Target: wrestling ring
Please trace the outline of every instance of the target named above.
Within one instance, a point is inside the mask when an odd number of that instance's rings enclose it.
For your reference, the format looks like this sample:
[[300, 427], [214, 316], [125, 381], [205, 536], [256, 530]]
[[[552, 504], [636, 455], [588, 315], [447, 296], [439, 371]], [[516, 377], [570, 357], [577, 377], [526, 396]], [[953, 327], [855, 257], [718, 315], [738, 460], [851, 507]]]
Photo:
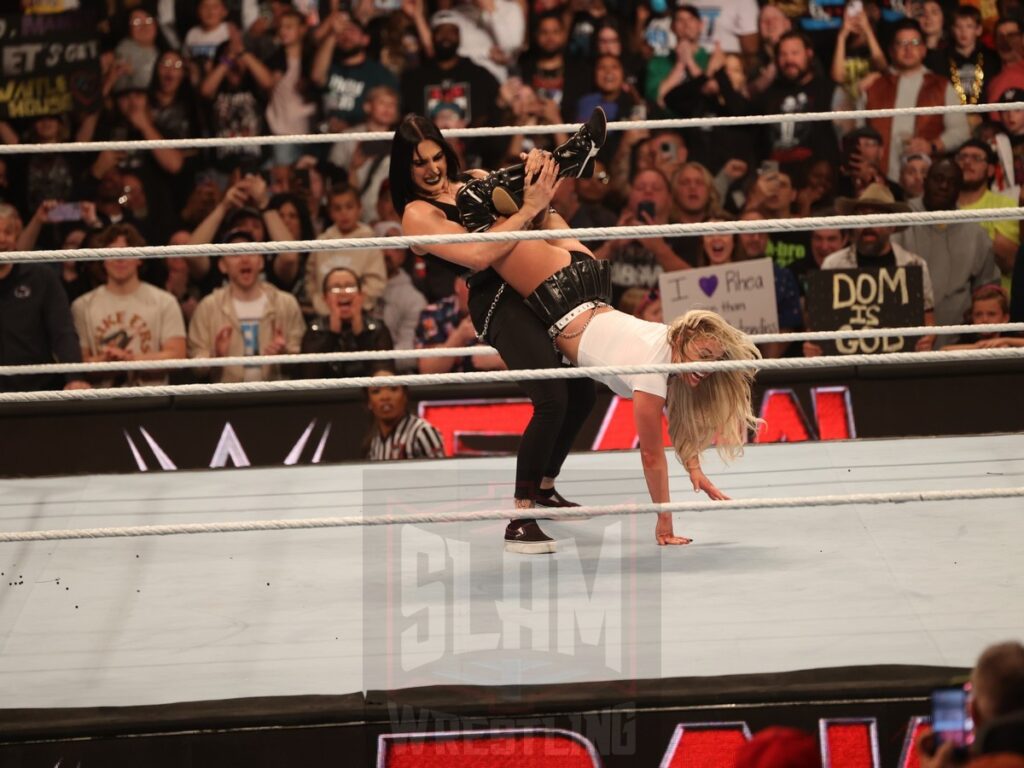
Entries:
[[[500, 550], [514, 473], [513, 456], [456, 457], [442, 460], [81, 476], [54, 465], [52, 477], [0, 479], [0, 765], [119, 765], [144, 754], [151, 765], [207, 765], [229, 753], [252, 765], [279, 764], [283, 754], [380, 765], [379, 735], [555, 724], [596, 742], [622, 725], [586, 726], [586, 717], [616, 712], [634, 723], [633, 746], [587, 751], [604, 765], [668, 764], [666, 746], [677, 723], [813, 721], [823, 712], [890, 718], [873, 764], [894, 765], [910, 715], [923, 714], [926, 687], [963, 673], [987, 644], [1024, 635], [1021, 541], [1024, 536], [1024, 433], [754, 444], [732, 465], [706, 451], [705, 470], [734, 501], [697, 501], [681, 468], [670, 476], [676, 529], [695, 540], [688, 547], [658, 548], [640, 462], [634, 450], [572, 453], [557, 483], [583, 509], [545, 511], [544, 529], [559, 542], [552, 557], [525, 557]], [[598, 369], [486, 372], [374, 377], [373, 385], [431, 386], [641, 372], [712, 371], [738, 367], [797, 370], [1022, 360], [1024, 349], [1014, 348]], [[3, 253], [1, 263], [356, 248], [559, 236], [532, 232]], [[571, 230], [579, 239], [695, 234], [1023, 218], [1024, 208]], [[372, 380], [353, 378], [0, 394], [1, 424], [16, 407], [48, 404], [57, 420], [64, 402], [361, 389]], [[459, 349], [93, 364], [2, 367], [0, 375], [413, 357], [494, 354], [487, 346]], [[964, 332], [965, 328], [912, 328], [784, 335], [787, 341]], [[319, 137], [255, 137], [263, 143], [325, 141]], [[117, 148], [105, 145], [47, 146], [46, 152]], [[168, 146], [214, 146], [217, 140], [181, 140]], [[694, 120], [643, 122], [677, 128]], [[351, 133], [331, 141], [383, 137]], [[985, 111], [1023, 107], [985, 104]]]

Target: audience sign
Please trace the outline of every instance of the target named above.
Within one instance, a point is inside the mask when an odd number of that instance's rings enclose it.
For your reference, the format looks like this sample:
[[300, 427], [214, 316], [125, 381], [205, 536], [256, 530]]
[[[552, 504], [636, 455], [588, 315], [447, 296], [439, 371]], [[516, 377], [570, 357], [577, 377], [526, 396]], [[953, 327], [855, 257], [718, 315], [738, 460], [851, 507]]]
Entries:
[[772, 261], [766, 258], [715, 266], [663, 273], [659, 280], [664, 319], [667, 324], [690, 309], [708, 309], [719, 313], [733, 326], [748, 333], [777, 333], [779, 329]]
[[[808, 325], [812, 331], [851, 330], [922, 325], [924, 318], [923, 280], [921, 268], [917, 266], [829, 270], [807, 273], [807, 297]], [[871, 354], [914, 350], [914, 340], [900, 337], [839, 340], [834, 342], [819, 342], [826, 354]]]
[[0, 119], [32, 118], [47, 115], [59, 115], [75, 110], [90, 110], [97, 106], [100, 93], [99, 48], [96, 26], [91, 14], [80, 12], [9, 15], [0, 16]]

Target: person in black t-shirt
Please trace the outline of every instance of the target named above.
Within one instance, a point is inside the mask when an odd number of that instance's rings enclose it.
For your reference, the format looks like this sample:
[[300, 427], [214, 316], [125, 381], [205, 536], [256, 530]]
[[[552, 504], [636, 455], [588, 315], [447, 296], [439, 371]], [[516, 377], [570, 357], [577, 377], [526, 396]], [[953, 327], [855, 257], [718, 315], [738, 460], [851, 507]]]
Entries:
[[984, 100], [984, 88], [1002, 68], [996, 52], [981, 42], [983, 30], [981, 14], [978, 8], [970, 5], [960, 5], [954, 10], [950, 30], [950, 40], [946, 46], [929, 50], [924, 61], [926, 67], [936, 73], [949, 79], [962, 104], [976, 104]]
[[[835, 85], [830, 80], [815, 72], [813, 65], [813, 51], [806, 37], [794, 31], [782, 36], [776, 49], [777, 78], [757, 102], [755, 114], [785, 114], [830, 111]], [[838, 146], [832, 125], [827, 120], [801, 123], [782, 123], [766, 126], [765, 137], [768, 153], [778, 162], [797, 162], [813, 157], [838, 162]]]
[[490, 72], [457, 53], [460, 42], [460, 30], [458, 25], [443, 15], [438, 15], [433, 22], [432, 38], [435, 53], [433, 59], [426, 61], [421, 68], [404, 73], [402, 78], [401, 103], [403, 113], [430, 114], [439, 103], [457, 104], [469, 126], [485, 126], [494, 112], [498, 96], [498, 82]]
[[[56, 272], [47, 265], [0, 264], [0, 365], [40, 364], [56, 361], [66, 363], [81, 362], [81, 349], [72, 319], [68, 300]], [[0, 391], [25, 391], [43, 389], [63, 389], [90, 388], [80, 373], [58, 376], [44, 375], [0, 377]], [[0, 252], [18, 249], [17, 240], [23, 228], [20, 217], [12, 205], [0, 204]]]
[[[374, 318], [363, 309], [364, 296], [359, 275], [347, 268], [340, 267], [328, 272], [323, 281], [323, 295], [330, 314], [315, 319], [302, 337], [301, 353], [348, 352], [393, 349], [392, 337], [383, 322]], [[393, 368], [393, 361], [339, 361], [328, 363], [308, 363], [300, 366], [302, 378], [318, 378], [329, 377], [340, 378], [372, 375], [382, 365]]]
[[570, 122], [576, 119], [576, 105], [583, 94], [593, 89], [592, 60], [575, 60], [581, 66], [570, 66], [570, 59], [567, 54], [568, 34], [563, 17], [555, 12], [541, 15], [534, 23], [533, 45], [520, 61], [523, 81], [537, 92], [540, 98], [553, 101], [558, 106], [565, 121]]

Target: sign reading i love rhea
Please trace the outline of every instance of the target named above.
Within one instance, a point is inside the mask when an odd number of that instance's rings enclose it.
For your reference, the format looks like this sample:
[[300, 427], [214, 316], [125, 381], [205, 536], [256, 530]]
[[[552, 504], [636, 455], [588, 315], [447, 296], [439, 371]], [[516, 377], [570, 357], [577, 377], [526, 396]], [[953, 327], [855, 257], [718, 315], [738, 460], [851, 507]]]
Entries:
[[667, 324], [690, 309], [707, 309], [719, 313], [733, 326], [747, 333], [777, 333], [779, 329], [772, 261], [766, 258], [664, 273], [659, 278], [664, 320]]

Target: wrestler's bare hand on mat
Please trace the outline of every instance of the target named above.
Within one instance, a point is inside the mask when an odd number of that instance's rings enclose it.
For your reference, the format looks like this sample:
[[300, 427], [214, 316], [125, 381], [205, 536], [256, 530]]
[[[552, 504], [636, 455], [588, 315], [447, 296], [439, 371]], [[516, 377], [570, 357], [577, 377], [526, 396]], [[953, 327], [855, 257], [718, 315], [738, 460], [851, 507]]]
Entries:
[[687, 538], [674, 535], [672, 516], [671, 513], [659, 513], [656, 528], [656, 539], [659, 546], [686, 545], [692, 542], [692, 539]]

